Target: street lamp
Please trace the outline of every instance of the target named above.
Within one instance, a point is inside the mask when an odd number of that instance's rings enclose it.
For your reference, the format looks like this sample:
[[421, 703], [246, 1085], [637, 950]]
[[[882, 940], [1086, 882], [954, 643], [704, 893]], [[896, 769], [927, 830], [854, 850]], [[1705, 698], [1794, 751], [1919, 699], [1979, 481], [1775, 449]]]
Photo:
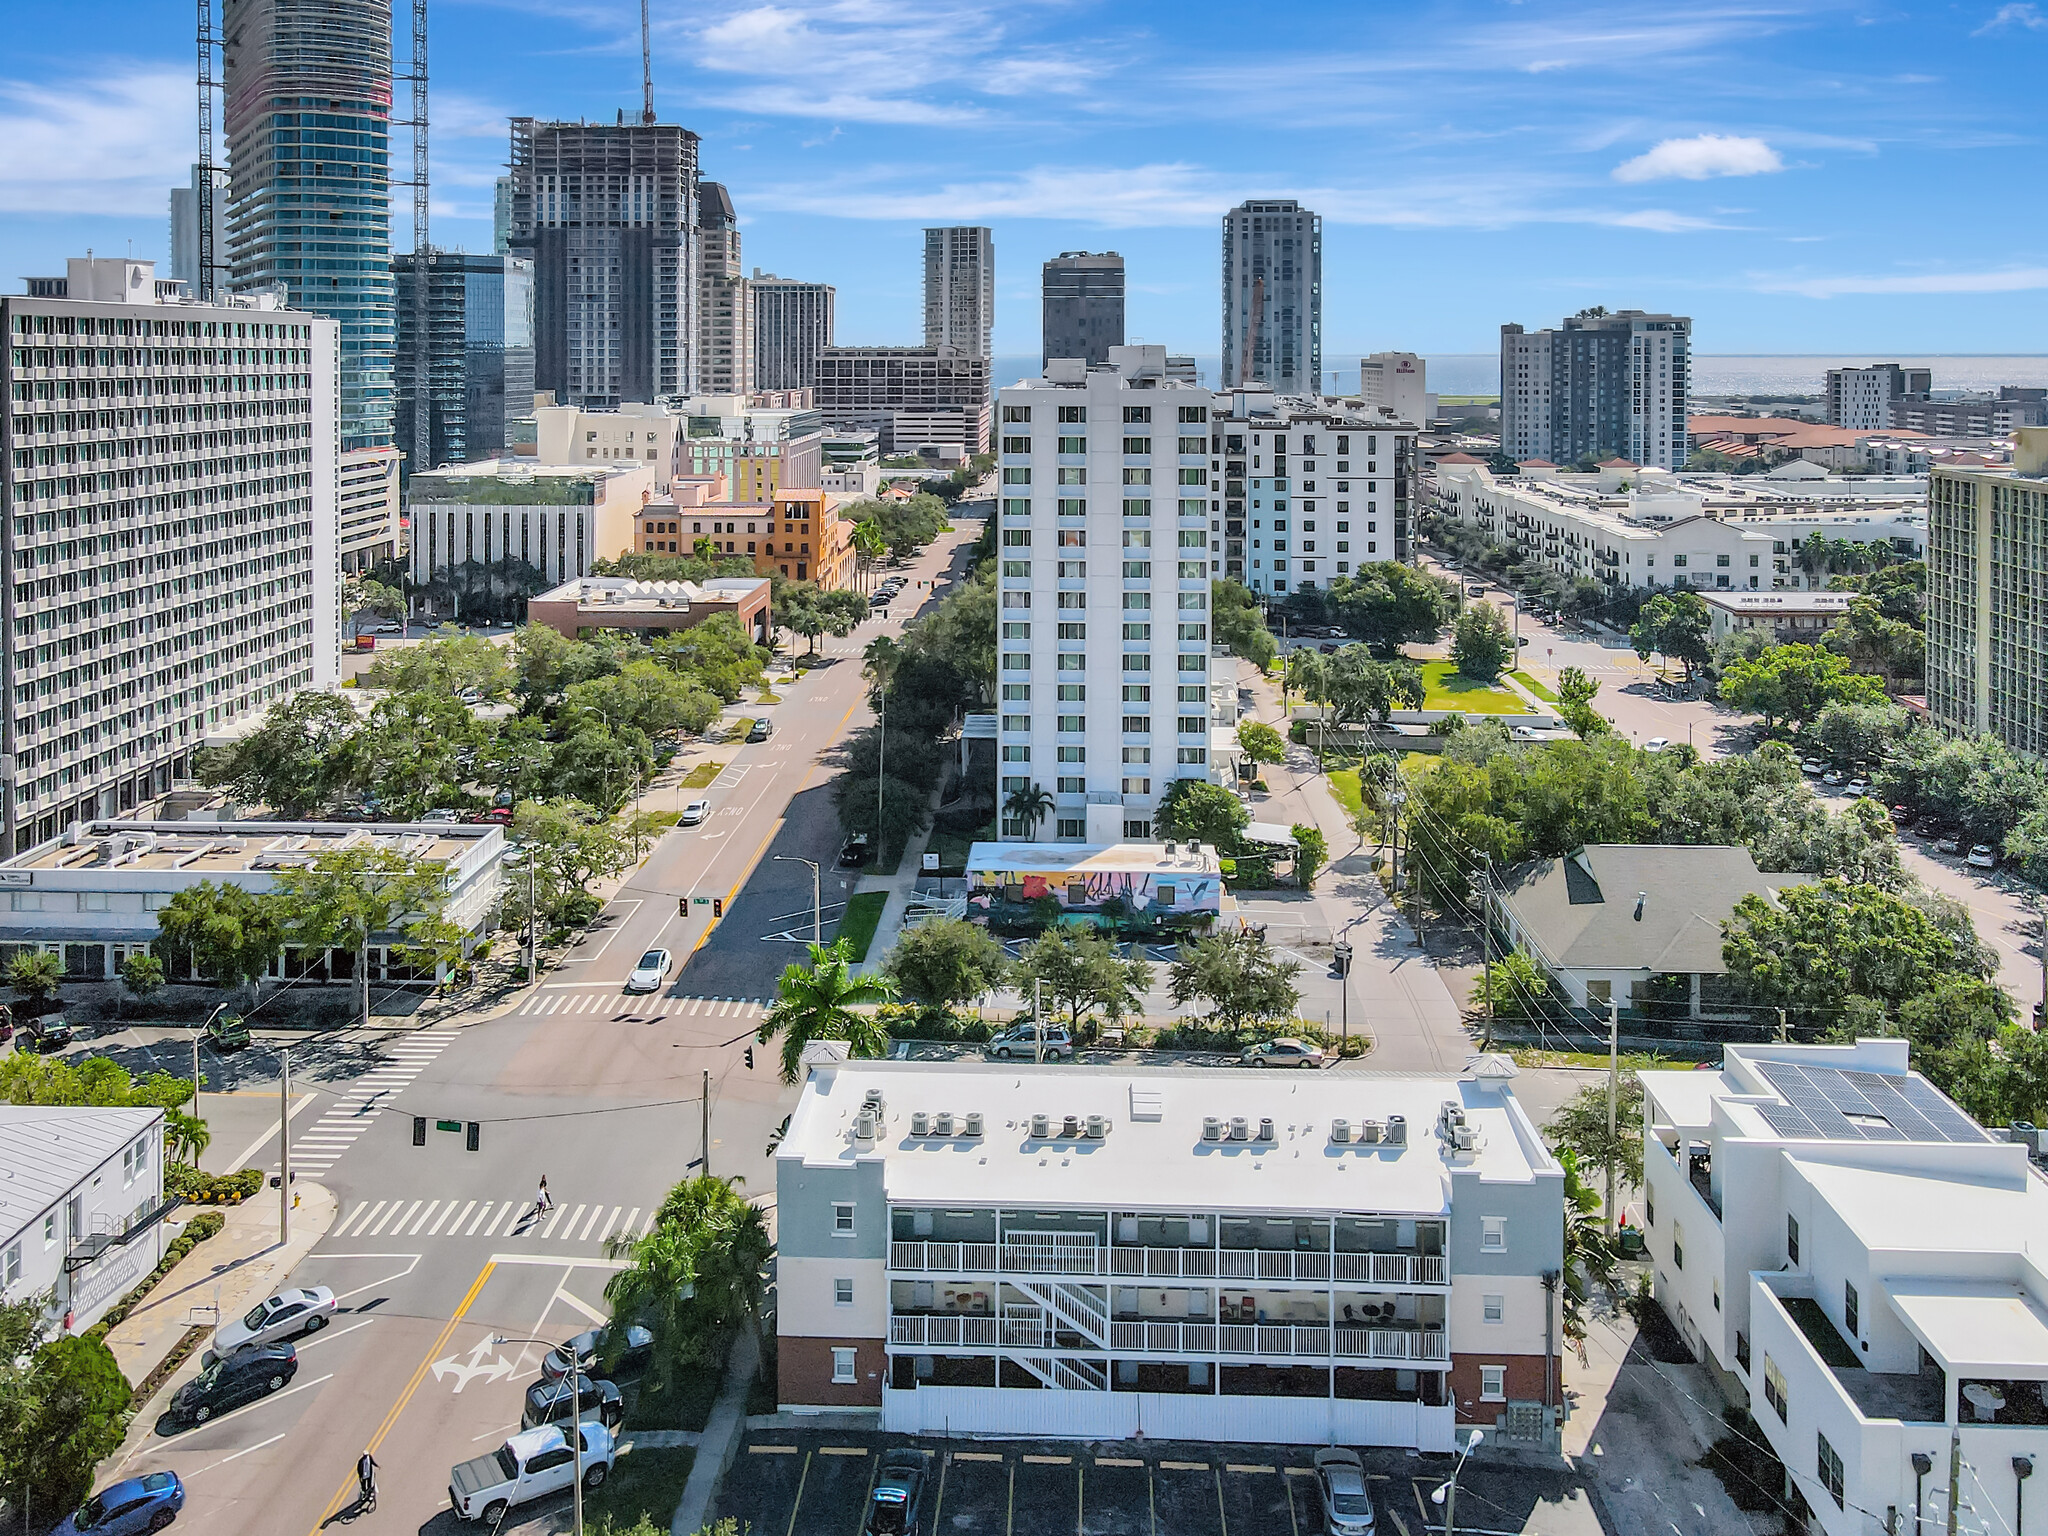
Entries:
[[537, 984], [536, 924], [537, 920], [537, 858], [533, 849], [528, 847], [517, 850], [515, 868], [522, 862], [528, 874], [528, 915], [526, 941], [529, 980]]
[[806, 865], [813, 873], [814, 899], [813, 945], [822, 945], [821, 926], [820, 864], [800, 857], [777, 855], [772, 857], [772, 862], [795, 862]]
[[[582, 1536], [584, 1528], [583, 1515], [583, 1478], [580, 1394], [581, 1364], [570, 1349], [569, 1369], [566, 1373], [572, 1399], [572, 1417], [570, 1429], [566, 1436], [572, 1450], [573, 1464], [573, 1530], [576, 1536]], [[558, 1346], [552, 1341], [535, 1338], [521, 1338], [493, 1334], [489, 1345], [494, 1351], [509, 1343], [531, 1344], [550, 1350]]]
[[1334, 947], [1334, 957], [1340, 981], [1341, 1032], [1339, 1057], [1341, 1062], [1348, 1049], [1348, 980], [1353, 951], [1352, 945], [1346, 941], [1338, 941]]
[[1471, 1455], [1483, 1438], [1483, 1430], [1474, 1427], [1457, 1461], [1449, 1480], [1432, 1491], [1430, 1500], [1445, 1511], [1444, 1536], [1454, 1536], [1457, 1481], [1465, 1461]]

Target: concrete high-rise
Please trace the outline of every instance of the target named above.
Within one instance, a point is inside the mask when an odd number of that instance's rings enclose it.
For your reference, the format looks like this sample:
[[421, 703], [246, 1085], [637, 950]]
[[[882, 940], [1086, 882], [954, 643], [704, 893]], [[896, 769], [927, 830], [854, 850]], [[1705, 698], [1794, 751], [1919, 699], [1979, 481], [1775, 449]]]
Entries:
[[765, 391], [814, 388], [817, 382], [819, 353], [834, 345], [836, 291], [830, 284], [780, 278], [755, 269], [751, 280], [754, 318], [754, 389]]
[[1691, 319], [1667, 314], [1591, 309], [1566, 319], [1559, 328], [1529, 332], [1516, 324], [1501, 327], [1501, 451], [1516, 459], [1540, 458], [1565, 466], [1620, 457], [1640, 466], [1677, 470], [1687, 462]]
[[512, 203], [508, 253], [532, 261], [535, 293], [535, 387], [564, 404], [605, 410], [627, 401], [651, 403], [663, 395], [690, 393], [697, 377], [699, 331], [697, 313], [698, 136], [676, 125], [547, 122], [514, 118], [511, 153]]
[[[199, 204], [200, 176], [199, 166], [193, 165], [189, 186], [173, 188], [170, 193], [170, 247], [171, 277], [186, 284], [187, 294], [201, 297]], [[229, 193], [216, 174], [216, 184], [212, 204], [214, 230], [213, 257], [217, 270], [229, 259], [228, 229]]]
[[994, 308], [994, 259], [992, 231], [984, 226], [926, 228], [924, 258], [924, 343], [926, 347], [950, 347], [968, 358], [991, 358]]
[[413, 471], [495, 457], [508, 451], [507, 419], [528, 416], [534, 408], [533, 295], [531, 264], [521, 257], [433, 252], [428, 268], [429, 442], [413, 442], [416, 260], [409, 252], [395, 259], [400, 318], [397, 369], [399, 437]]
[[700, 183], [698, 222], [698, 311], [701, 330], [695, 391], [700, 394], [748, 394], [754, 389], [754, 319], [751, 287], [741, 262], [741, 237], [732, 200], [723, 184], [708, 181]]
[[393, 432], [395, 319], [390, 254], [389, 144], [392, 88], [392, 0], [223, 0], [224, 131], [231, 171], [227, 286], [244, 294], [282, 285], [288, 307], [334, 319], [339, 327], [340, 447], [345, 450], [390, 444]]
[[1427, 361], [1412, 352], [1380, 352], [1362, 358], [1360, 370], [1360, 400], [1369, 410], [1390, 412], [1393, 421], [1420, 427], [1429, 427], [1434, 413], [1434, 397], [1427, 391]]
[[2019, 427], [2011, 466], [1962, 467], [1934, 466], [1929, 475], [1927, 541], [1926, 699], [1933, 723], [1959, 736], [1993, 735], [2015, 751], [2037, 758], [2048, 755], [2048, 607], [2039, 598], [2040, 573], [2048, 564], [2048, 427]]
[[1907, 369], [1896, 363], [1881, 363], [1859, 368], [1829, 369], [1826, 374], [1827, 423], [1854, 430], [1885, 431], [1892, 429], [1892, 404], [1905, 395], [1925, 395], [1931, 388], [1931, 369]]
[[493, 227], [493, 253], [501, 255], [508, 253], [510, 235], [513, 186], [512, 177], [497, 177], [494, 182]]
[[1321, 218], [1292, 199], [1249, 200], [1224, 215], [1222, 266], [1222, 369], [1225, 388], [1261, 381], [1281, 394], [1311, 394], [1320, 392], [1322, 359], [1321, 310]]
[[7, 783], [0, 801], [0, 838], [16, 854], [57, 835], [67, 825], [131, 809], [189, 775], [195, 751], [282, 697], [337, 682], [339, 639], [336, 477], [337, 321], [279, 308], [269, 291], [202, 306], [143, 260], [72, 258], [65, 277], [29, 278], [27, 296], [0, 297], [0, 321], [11, 344], [0, 352], [0, 464], [0, 564], [14, 641], [0, 656], [0, 763]]
[[1042, 363], [1057, 357], [1079, 357], [1094, 365], [1107, 362], [1109, 348], [1125, 344], [1125, 265], [1118, 252], [1091, 253], [1067, 251], [1044, 263], [1042, 275]]

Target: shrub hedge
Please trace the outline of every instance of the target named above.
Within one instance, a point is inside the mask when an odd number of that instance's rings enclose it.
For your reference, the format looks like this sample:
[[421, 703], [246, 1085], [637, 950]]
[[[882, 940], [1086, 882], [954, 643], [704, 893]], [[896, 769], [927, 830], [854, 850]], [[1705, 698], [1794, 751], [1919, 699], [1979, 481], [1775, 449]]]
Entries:
[[168, 1163], [165, 1172], [165, 1191], [192, 1204], [214, 1204], [237, 1205], [257, 1194], [263, 1188], [264, 1176], [261, 1170], [251, 1168], [227, 1175], [208, 1175], [186, 1164]]

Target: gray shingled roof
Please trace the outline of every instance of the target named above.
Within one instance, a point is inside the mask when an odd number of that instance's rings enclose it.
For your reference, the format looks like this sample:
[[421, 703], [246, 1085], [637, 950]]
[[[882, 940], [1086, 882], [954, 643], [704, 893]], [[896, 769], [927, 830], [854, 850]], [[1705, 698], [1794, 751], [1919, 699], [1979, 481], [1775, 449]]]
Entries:
[[1567, 856], [1517, 866], [1505, 879], [1502, 900], [1532, 938], [1543, 959], [1559, 969], [1641, 970], [1653, 973], [1722, 974], [1722, 924], [1743, 895], [1808, 883], [1817, 877], [1804, 874], [1758, 872], [1749, 850], [1741, 846], [1651, 845], [1589, 845]]
[[0, 1247], [59, 1202], [83, 1180], [164, 1115], [158, 1108], [24, 1106], [0, 1104]]

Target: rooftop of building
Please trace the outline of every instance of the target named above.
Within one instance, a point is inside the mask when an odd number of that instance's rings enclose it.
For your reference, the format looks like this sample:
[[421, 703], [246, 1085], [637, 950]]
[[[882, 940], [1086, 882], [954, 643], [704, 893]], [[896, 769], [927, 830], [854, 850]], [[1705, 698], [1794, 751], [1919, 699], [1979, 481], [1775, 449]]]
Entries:
[[543, 465], [528, 459], [503, 458], [415, 471], [408, 482], [407, 501], [417, 503], [483, 501], [541, 505], [588, 504], [598, 499], [598, 488], [622, 477], [645, 476], [651, 467], [628, 463], [593, 463], [582, 465]]
[[1074, 875], [1140, 873], [1169, 876], [1174, 874], [1220, 876], [1220, 863], [1215, 847], [1188, 843], [1135, 842], [1100, 845], [1048, 842], [976, 842], [970, 848], [965, 867], [969, 872], [985, 874], [1017, 873]]
[[157, 822], [111, 820], [76, 824], [62, 836], [0, 862], [0, 871], [81, 873], [117, 869], [139, 872], [175, 872], [197, 876], [272, 871], [309, 864], [317, 853], [348, 848], [378, 848], [398, 851], [417, 861], [458, 862], [504, 832], [496, 825], [451, 823], [361, 823], [254, 821], [204, 822], [189, 820]]
[[1740, 615], [1838, 613], [1847, 611], [1857, 594], [1852, 592], [1703, 590], [1699, 594], [1709, 605]]
[[0, 1164], [8, 1173], [0, 1182], [0, 1247], [24, 1229], [165, 1114], [158, 1108], [34, 1106], [0, 1104]]
[[[1618, 539], [1652, 538], [1673, 524], [1697, 516], [1729, 523], [1811, 521], [1818, 525], [1851, 524], [1880, 516], [1893, 521], [1924, 519], [1927, 482], [1925, 475], [1834, 477], [1812, 478], [1780, 474], [1734, 475], [1615, 466], [1593, 473], [1566, 473], [1530, 462], [1516, 475], [1495, 475], [1484, 461], [1468, 454], [1445, 454], [1435, 459], [1440, 481], [1453, 480], [1599, 522]], [[1818, 472], [1820, 467], [1798, 461], [1803, 471]]]
[[569, 580], [531, 599], [538, 603], [574, 602], [580, 607], [601, 608], [608, 612], [686, 608], [693, 604], [738, 605], [766, 592], [770, 584], [766, 577], [715, 577], [701, 583], [689, 581], [645, 581], [626, 578], [590, 576]]
[[[879, 1157], [892, 1202], [1140, 1208], [1169, 1211], [1345, 1211], [1427, 1216], [1449, 1212], [1453, 1174], [1468, 1172], [1485, 1182], [1526, 1184], [1562, 1174], [1504, 1079], [1377, 1073], [1222, 1074], [1195, 1068], [1061, 1065], [1058, 1069], [930, 1060], [814, 1063], [780, 1153], [820, 1168]], [[1405, 1119], [1405, 1145], [1332, 1141], [1333, 1121], [1386, 1123], [1397, 1116]], [[1474, 1135], [1467, 1151], [1439, 1137], [1439, 1114], [1446, 1101], [1458, 1105]], [[884, 1119], [871, 1145], [857, 1139], [857, 1118], [870, 1089], [883, 1095]], [[955, 1135], [912, 1135], [913, 1114], [953, 1114]], [[1244, 1139], [1205, 1140], [1205, 1120], [1245, 1120]], [[1105, 1121], [1102, 1135], [1069, 1134], [1068, 1119], [1084, 1133], [1092, 1115]], [[969, 1112], [982, 1115], [982, 1136], [959, 1135]], [[1033, 1134], [1036, 1115], [1048, 1116], [1047, 1136]]]

